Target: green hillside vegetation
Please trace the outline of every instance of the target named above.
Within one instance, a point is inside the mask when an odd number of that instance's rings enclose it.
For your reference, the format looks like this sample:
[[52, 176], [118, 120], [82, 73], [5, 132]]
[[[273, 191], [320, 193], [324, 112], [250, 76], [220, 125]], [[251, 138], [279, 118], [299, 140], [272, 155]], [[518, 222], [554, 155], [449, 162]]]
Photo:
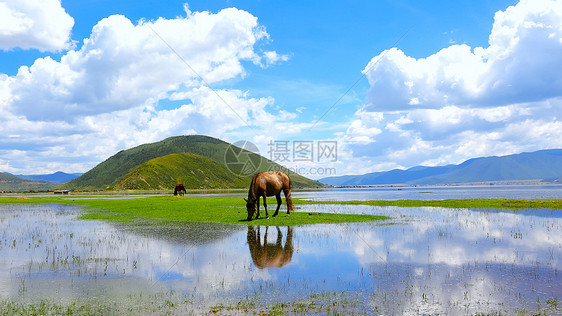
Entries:
[[[232, 151], [231, 144], [215, 138], [201, 135], [171, 137], [161, 141], [142, 145], [129, 149], [120, 151], [81, 176], [65, 184], [64, 188], [76, 190], [105, 190], [113, 188], [124, 179], [127, 174], [140, 165], [153, 159], [176, 153], [189, 153], [206, 157], [219, 164], [225, 166], [225, 154], [230, 158], [240, 154], [259, 167], [257, 171], [282, 170], [283, 167], [254, 153], [240, 149], [237, 153]], [[325, 185], [288, 171], [293, 187], [322, 187]], [[231, 181], [237, 182], [235, 173], [241, 174], [248, 164], [228, 164], [229, 169], [233, 170]]]
[[46, 191], [51, 190], [57, 185], [51, 182], [43, 181], [25, 180], [7, 173], [0, 172], [0, 192], [15, 191], [19, 192], [24, 191]]
[[156, 190], [173, 189], [177, 183], [182, 183], [188, 189], [198, 189], [202, 188], [206, 189], [227, 188], [243, 188], [247, 187], [250, 180], [249, 177], [240, 177], [235, 175], [223, 165], [203, 156], [187, 153], [177, 153], [168, 155], [150, 160], [133, 169], [133, 170], [123, 177], [121, 181], [113, 187], [117, 190]]

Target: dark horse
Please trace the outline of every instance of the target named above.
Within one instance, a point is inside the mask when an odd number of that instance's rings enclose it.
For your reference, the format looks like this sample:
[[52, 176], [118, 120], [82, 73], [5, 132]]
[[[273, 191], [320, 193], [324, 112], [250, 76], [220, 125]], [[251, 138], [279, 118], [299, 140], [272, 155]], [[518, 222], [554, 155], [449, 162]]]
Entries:
[[252, 179], [247, 199], [245, 199], [248, 214], [247, 221], [252, 220], [253, 215], [256, 210], [256, 204], [257, 206], [257, 214], [256, 218], [259, 218], [259, 201], [260, 197], [263, 197], [263, 202], [266, 214], [266, 218], [269, 218], [267, 209], [266, 196], [275, 196], [277, 200], [277, 207], [273, 216], [277, 216], [282, 203], [281, 194], [281, 190], [284, 193], [287, 204], [287, 216], [289, 216], [291, 210], [293, 210], [293, 206], [291, 196], [291, 182], [289, 177], [284, 173], [280, 171], [274, 171], [272, 172], [259, 172], [254, 175]]
[[186, 192], [186, 190], [183, 184], [177, 184], [174, 190], [174, 196], [177, 196], [179, 194], [181, 196], [183, 196]]

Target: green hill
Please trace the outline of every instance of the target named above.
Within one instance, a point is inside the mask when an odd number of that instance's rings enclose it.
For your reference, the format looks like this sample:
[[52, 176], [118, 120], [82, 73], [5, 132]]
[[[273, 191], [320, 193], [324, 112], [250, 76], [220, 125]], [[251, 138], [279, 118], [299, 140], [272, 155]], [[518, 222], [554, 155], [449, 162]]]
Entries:
[[22, 191], [47, 191], [52, 189], [57, 185], [48, 181], [25, 180], [7, 173], [0, 172], [0, 192], [13, 191], [21, 192]]
[[203, 156], [187, 153], [177, 153], [168, 155], [150, 160], [135, 168], [124, 177], [114, 188], [118, 190], [125, 190], [129, 189], [142, 190], [167, 189], [173, 189], [177, 183], [182, 183], [188, 189], [196, 189], [203, 188], [207, 189], [224, 188], [243, 188], [247, 187], [250, 180], [250, 177], [241, 177], [235, 175], [223, 165]]
[[[280, 170], [284, 169], [277, 164], [252, 152], [241, 149], [219, 139], [201, 135], [171, 137], [158, 142], [145, 144], [129, 149], [120, 151], [81, 176], [65, 184], [65, 188], [76, 190], [101, 190], [112, 189], [123, 180], [127, 174], [144, 163], [153, 159], [176, 153], [189, 153], [206, 157], [221, 165], [226, 166], [225, 157], [230, 161], [238, 156], [247, 158], [245, 162], [250, 162], [259, 167], [257, 171]], [[322, 187], [322, 184], [289, 171], [293, 187]], [[248, 164], [242, 163], [238, 164], [229, 164], [228, 169], [235, 171], [231, 173], [233, 178], [247, 168]]]

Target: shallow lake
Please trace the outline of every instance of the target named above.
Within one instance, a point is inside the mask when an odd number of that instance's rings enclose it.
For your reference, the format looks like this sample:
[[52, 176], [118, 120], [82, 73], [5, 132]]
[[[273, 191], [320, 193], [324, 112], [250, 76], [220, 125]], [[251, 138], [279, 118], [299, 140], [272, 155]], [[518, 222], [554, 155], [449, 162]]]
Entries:
[[438, 186], [416, 187], [378, 187], [356, 188], [337, 188], [319, 191], [297, 191], [292, 195], [295, 197], [319, 200], [387, 200], [410, 199], [426, 200], [488, 198], [502, 198], [513, 199], [522, 198], [526, 199], [547, 198], [562, 198], [562, 185], [554, 185], [482, 185], [460, 186]]
[[98, 221], [77, 220], [81, 208], [61, 205], [0, 205], [0, 297], [33, 302], [43, 299], [64, 303], [79, 300], [102, 301], [127, 308], [127, 304], [147, 304], [151, 300], [192, 302], [185, 309], [197, 306], [204, 312], [216, 304], [235, 305], [241, 301], [268, 303], [300, 301], [327, 305], [346, 300], [345, 310], [373, 314], [467, 314], [513, 311], [560, 310], [558, 303], [562, 296], [562, 215], [560, 210], [499, 210], [381, 207], [341, 205], [304, 205], [300, 211], [365, 213], [391, 216], [392, 220], [372, 223], [286, 227], [255, 227], [209, 224], [192, 224], [152, 226], [116, 224]]

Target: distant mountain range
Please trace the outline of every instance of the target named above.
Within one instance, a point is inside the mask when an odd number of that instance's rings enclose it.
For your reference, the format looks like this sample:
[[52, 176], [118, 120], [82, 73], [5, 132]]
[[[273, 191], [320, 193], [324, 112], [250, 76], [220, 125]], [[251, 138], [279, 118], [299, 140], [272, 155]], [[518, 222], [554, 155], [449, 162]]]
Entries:
[[[84, 174], [58, 172], [45, 175], [15, 175], [0, 172], [0, 191], [44, 191], [60, 188], [78, 190], [122, 190], [133, 189], [152, 190], [172, 189], [177, 182], [182, 182], [188, 188], [246, 188], [250, 182], [250, 178], [245, 171], [249, 164], [227, 164], [225, 160], [233, 161], [242, 155], [254, 162], [262, 161], [257, 171], [278, 170], [284, 169], [272, 161], [218, 139], [200, 135], [170, 137], [159, 142], [141, 145], [127, 150], [122, 150]], [[470, 159], [458, 165], [451, 165], [432, 167], [419, 166], [404, 170], [396, 169], [384, 172], [377, 172], [360, 175], [351, 175], [325, 178], [315, 181], [289, 171], [294, 188], [321, 187], [325, 185], [342, 186], [381, 185], [399, 184], [410, 185], [430, 185], [519, 180], [537, 180], [547, 182], [562, 183], [562, 148], [497, 157], [497, 156]]]
[[4, 173], [0, 172], [0, 192], [6, 192], [13, 191], [17, 192], [28, 191], [46, 191], [54, 189], [59, 184], [75, 179], [81, 175], [81, 173], [76, 173], [70, 174], [59, 171], [52, 174], [34, 175], [13, 175], [9, 173]]
[[406, 170], [396, 169], [384, 172], [377, 172], [360, 175], [352, 175], [322, 178], [319, 181], [325, 184], [335, 186], [382, 185], [389, 184], [428, 185], [451, 184], [496, 181], [521, 180], [540, 180], [546, 182], [562, 182], [562, 149], [547, 150], [503, 156], [495, 156], [470, 159], [458, 165], [450, 165], [433, 167], [417, 166]]
[[17, 177], [22, 179], [27, 180], [46, 181], [54, 183], [63, 183], [77, 178], [83, 174], [84, 173], [73, 173], [69, 174], [61, 171], [59, 171], [51, 174], [33, 175], [14, 175]]
[[22, 191], [45, 191], [53, 189], [57, 184], [51, 182], [34, 180], [26, 180], [15, 176], [8, 173], [0, 173], [0, 192], [15, 191], [21, 192]]

